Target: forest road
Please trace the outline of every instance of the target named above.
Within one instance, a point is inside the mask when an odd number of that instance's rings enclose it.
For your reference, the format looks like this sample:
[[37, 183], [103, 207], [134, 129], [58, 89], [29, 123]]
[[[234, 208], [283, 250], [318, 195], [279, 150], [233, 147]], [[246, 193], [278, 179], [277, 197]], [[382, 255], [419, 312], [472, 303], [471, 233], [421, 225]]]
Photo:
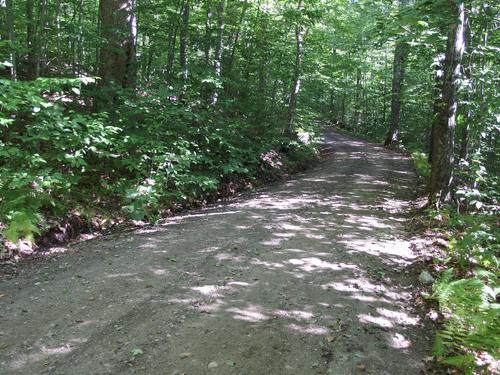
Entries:
[[404, 228], [405, 214], [417, 182], [409, 158], [373, 144], [335, 133], [324, 135], [326, 158], [320, 165], [287, 181], [244, 194], [222, 205], [188, 213], [155, 226], [125, 234], [118, 234], [73, 245], [67, 253], [26, 264], [17, 277], [0, 283], [0, 374], [160, 374], [164, 375], [231, 374], [254, 375], [307, 374], [421, 374], [430, 343], [421, 320], [413, 308], [412, 295], [416, 280], [406, 269], [414, 257]]

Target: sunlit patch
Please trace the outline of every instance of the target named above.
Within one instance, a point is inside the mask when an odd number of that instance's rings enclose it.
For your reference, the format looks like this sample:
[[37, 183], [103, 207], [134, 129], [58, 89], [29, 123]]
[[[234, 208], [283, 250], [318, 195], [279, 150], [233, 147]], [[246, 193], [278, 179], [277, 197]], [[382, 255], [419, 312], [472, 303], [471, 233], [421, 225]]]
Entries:
[[242, 320], [250, 322], [257, 322], [269, 320], [270, 318], [269, 316], [265, 315], [260, 307], [251, 305], [245, 309], [235, 308], [230, 308], [225, 311], [227, 311], [234, 314], [233, 318], [238, 320]]
[[388, 229], [392, 228], [392, 226], [384, 223], [378, 218], [374, 216], [349, 215], [347, 215], [347, 217], [345, 221], [352, 224], [360, 225], [364, 224], [365, 228], [370, 229]]
[[309, 258], [292, 259], [288, 260], [289, 263], [299, 268], [304, 271], [309, 272], [317, 270], [341, 270], [344, 268], [355, 268], [356, 266], [347, 265], [342, 263], [333, 263], [327, 262], [315, 257], [307, 257]]
[[190, 289], [199, 293], [205, 296], [212, 297], [218, 297], [222, 296], [222, 292], [227, 288], [223, 286], [211, 285], [204, 285], [206, 286], [195, 287], [191, 287]]
[[313, 335], [327, 335], [330, 331], [326, 328], [321, 326], [315, 325], [307, 325], [303, 326], [295, 324], [291, 324], [287, 326], [290, 330], [304, 334]]
[[19, 370], [28, 365], [42, 360], [50, 356], [54, 356], [67, 354], [73, 351], [74, 347], [71, 343], [67, 343], [61, 346], [51, 348], [44, 345], [39, 347], [38, 351], [33, 353], [27, 354], [22, 353], [8, 365], [12, 370]]
[[154, 274], [158, 276], [165, 275], [167, 272], [167, 270], [158, 268], [150, 268], [150, 271]]
[[211, 253], [219, 250], [219, 247], [214, 246], [212, 247], [208, 247], [204, 249], [199, 251], [201, 253]]
[[304, 311], [298, 310], [274, 310], [273, 314], [280, 317], [298, 320], [309, 320], [314, 316], [312, 313]]
[[168, 302], [175, 304], [183, 304], [187, 305], [191, 304], [199, 302], [197, 301], [199, 300], [192, 298], [185, 298], [183, 299], [179, 298], [173, 298], [168, 300]]
[[290, 238], [295, 236], [295, 234], [291, 233], [274, 233], [273, 235], [277, 237], [286, 238]]
[[377, 312], [381, 315], [390, 319], [398, 324], [403, 325], [416, 325], [419, 323], [419, 319], [415, 317], [412, 317], [405, 313], [406, 312], [401, 312], [389, 310], [384, 308], [377, 308]]
[[246, 282], [236, 281], [235, 281], [228, 282], [228, 285], [233, 286], [231, 285], [240, 286], [250, 286], [255, 284], [256, 283], [252, 284]]
[[411, 345], [411, 341], [405, 338], [402, 334], [398, 333], [396, 333], [390, 337], [389, 341], [389, 345], [393, 348], [400, 349], [409, 348]]
[[65, 344], [65, 345], [58, 347], [52, 348], [42, 347], [41, 350], [43, 354], [50, 355], [58, 355], [70, 353], [73, 349], [71, 344]]
[[281, 252], [300, 253], [305, 253], [306, 251], [300, 249], [288, 248], [286, 249], [282, 249]]
[[355, 293], [350, 296], [351, 298], [359, 301], [368, 302], [390, 303], [394, 302], [390, 300], [385, 298], [377, 297], [373, 295], [367, 295], [360, 293]]
[[260, 243], [267, 246], [280, 246], [284, 240], [283, 238], [272, 238], [274, 239], [263, 241]]
[[358, 317], [361, 323], [369, 323], [377, 325], [381, 327], [388, 328], [392, 328], [393, 324], [390, 319], [388, 319], [384, 317], [377, 317], [367, 314], [359, 314]]
[[254, 258], [253, 260], [252, 258], [251, 264], [262, 266], [263, 266], [270, 269], [277, 269], [285, 267], [283, 264], [275, 262], [270, 262], [264, 261]]
[[131, 277], [138, 275], [137, 271], [136, 273], [122, 273], [110, 274], [106, 275], [106, 277], [111, 278]]
[[214, 258], [219, 261], [232, 261], [240, 263], [245, 261], [246, 259], [246, 257], [242, 256], [237, 256], [233, 254], [229, 253], [221, 253], [216, 255], [215, 254]]
[[215, 301], [211, 303], [201, 304], [196, 305], [195, 309], [199, 312], [206, 313], [215, 313], [221, 310], [221, 309], [225, 304], [225, 302], [221, 299], [216, 299]]
[[347, 249], [365, 253], [376, 256], [383, 256], [392, 255], [398, 258], [391, 258], [398, 263], [405, 264], [410, 260], [415, 258], [414, 254], [411, 250], [408, 242], [401, 239], [382, 241], [373, 241], [373, 239], [357, 239], [351, 236], [344, 235], [339, 242], [344, 245]]

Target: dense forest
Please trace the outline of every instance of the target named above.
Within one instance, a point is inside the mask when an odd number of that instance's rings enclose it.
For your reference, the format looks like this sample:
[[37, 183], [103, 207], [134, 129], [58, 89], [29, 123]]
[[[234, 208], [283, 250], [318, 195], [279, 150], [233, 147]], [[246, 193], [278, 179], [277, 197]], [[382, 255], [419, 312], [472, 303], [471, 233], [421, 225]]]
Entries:
[[447, 321], [436, 341], [436, 359], [471, 372], [476, 364], [473, 353], [483, 352], [498, 359], [498, 307], [496, 300], [498, 269], [498, 198], [500, 107], [499, 3], [492, 0], [396, 0], [0, 0], [0, 223], [5, 246], [19, 252], [61, 223], [77, 219], [91, 230], [109, 228], [118, 218], [154, 222], [180, 208], [196, 206], [259, 180], [275, 178], [277, 168], [292, 172], [317, 156], [317, 140], [324, 126], [330, 126], [411, 154], [426, 188], [427, 202], [423, 221], [450, 235], [451, 240], [443, 265], [445, 270], [428, 297], [437, 302]]

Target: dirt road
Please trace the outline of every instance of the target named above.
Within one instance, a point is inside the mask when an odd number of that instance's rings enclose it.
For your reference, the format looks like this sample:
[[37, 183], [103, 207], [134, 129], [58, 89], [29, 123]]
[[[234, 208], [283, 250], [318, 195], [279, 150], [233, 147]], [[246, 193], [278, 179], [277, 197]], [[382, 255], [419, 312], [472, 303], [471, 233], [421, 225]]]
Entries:
[[324, 136], [329, 158], [316, 168], [285, 183], [273, 185], [238, 198], [228, 204], [191, 213], [154, 227], [132, 233], [115, 235], [78, 244], [67, 253], [24, 268], [18, 277], [0, 284], [0, 357], [0, 374], [187, 374], [243, 374], [247, 375], [288, 374], [420, 374], [430, 345], [420, 320], [413, 310], [411, 295], [415, 282], [406, 269], [413, 257], [404, 228], [404, 212], [416, 183], [410, 161], [401, 155], [343, 135], [331, 133]]

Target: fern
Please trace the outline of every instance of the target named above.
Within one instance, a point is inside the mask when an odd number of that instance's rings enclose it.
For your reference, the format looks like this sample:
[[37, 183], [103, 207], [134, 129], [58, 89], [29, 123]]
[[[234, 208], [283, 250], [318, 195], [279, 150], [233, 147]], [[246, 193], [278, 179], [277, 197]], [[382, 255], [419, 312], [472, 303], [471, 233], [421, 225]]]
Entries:
[[472, 350], [486, 351], [495, 358], [500, 358], [497, 350], [500, 346], [500, 305], [495, 302], [497, 291], [487, 284], [496, 284], [496, 277], [492, 272], [481, 270], [476, 270], [476, 277], [465, 279], [453, 280], [453, 269], [447, 269], [442, 275], [439, 281], [435, 284], [432, 295], [439, 303], [440, 312], [445, 316], [446, 320], [444, 327], [437, 335], [434, 351], [435, 356], [442, 358], [441, 363], [458, 367], [470, 374], [474, 366], [474, 357], [466, 352]]
[[38, 229], [37, 225], [41, 220], [40, 215], [32, 212], [20, 211], [15, 211], [10, 217], [10, 221], [7, 227], [4, 229], [3, 234], [8, 241], [15, 242], [21, 238], [24, 238], [30, 242], [34, 242], [34, 234], [40, 234], [40, 230]]

